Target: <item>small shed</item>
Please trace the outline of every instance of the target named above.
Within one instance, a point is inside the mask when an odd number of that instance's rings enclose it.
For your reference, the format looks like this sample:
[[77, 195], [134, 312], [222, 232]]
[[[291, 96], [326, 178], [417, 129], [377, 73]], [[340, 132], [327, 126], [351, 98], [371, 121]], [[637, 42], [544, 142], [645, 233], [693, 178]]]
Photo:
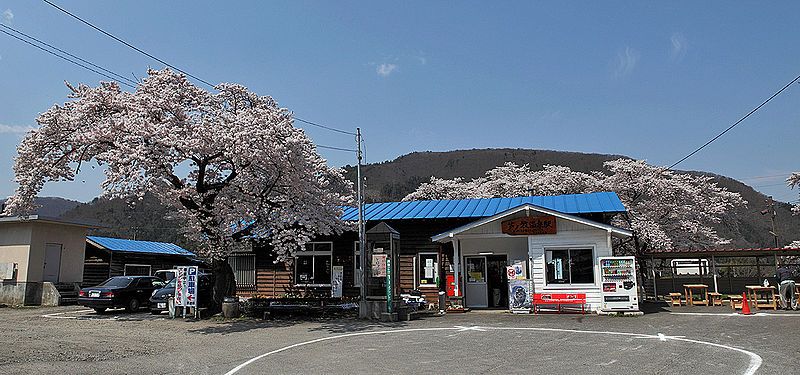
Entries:
[[15, 217], [0, 217], [0, 303], [12, 305], [58, 305], [67, 293], [75, 294], [74, 289], [82, 282], [85, 241], [86, 233], [93, 225], [37, 215]]
[[148, 276], [161, 269], [171, 269], [178, 266], [196, 265], [201, 262], [192, 252], [172, 243], [134, 240], [95, 236], [87, 236], [83, 276], [83, 286], [91, 286], [96, 285], [112, 276]]

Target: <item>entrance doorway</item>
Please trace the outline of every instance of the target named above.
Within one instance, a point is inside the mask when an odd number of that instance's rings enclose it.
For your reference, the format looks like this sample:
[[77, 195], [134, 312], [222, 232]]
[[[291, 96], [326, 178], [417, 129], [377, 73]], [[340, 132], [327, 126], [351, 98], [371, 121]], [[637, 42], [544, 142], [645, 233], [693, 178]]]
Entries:
[[43, 281], [55, 282], [59, 282], [60, 273], [62, 246], [61, 244], [55, 244], [49, 243], [45, 245], [45, 255], [43, 269]]
[[478, 308], [502, 308], [507, 307], [507, 278], [506, 273], [507, 259], [506, 255], [484, 255], [480, 256], [468, 256], [464, 258], [466, 282], [465, 289], [465, 303], [467, 307]]

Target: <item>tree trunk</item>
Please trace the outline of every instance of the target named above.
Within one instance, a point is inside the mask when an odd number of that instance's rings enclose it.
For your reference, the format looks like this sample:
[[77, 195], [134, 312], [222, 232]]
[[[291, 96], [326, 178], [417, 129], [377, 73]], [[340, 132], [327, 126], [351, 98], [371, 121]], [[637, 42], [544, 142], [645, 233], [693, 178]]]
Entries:
[[222, 309], [221, 308], [224, 297], [234, 296], [236, 291], [235, 277], [231, 267], [226, 260], [212, 260], [212, 271], [214, 275], [214, 280], [213, 295], [214, 307], [217, 311]]

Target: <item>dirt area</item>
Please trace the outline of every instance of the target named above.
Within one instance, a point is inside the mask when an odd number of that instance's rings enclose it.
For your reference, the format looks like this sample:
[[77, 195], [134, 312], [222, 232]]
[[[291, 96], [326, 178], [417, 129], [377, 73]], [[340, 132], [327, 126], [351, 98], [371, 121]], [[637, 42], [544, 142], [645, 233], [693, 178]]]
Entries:
[[429, 372], [514, 373], [543, 368], [549, 373], [685, 373], [688, 365], [700, 373], [746, 374], [753, 361], [751, 353], [762, 359], [756, 373], [793, 373], [800, 365], [798, 357], [800, 314], [780, 311], [749, 317], [731, 315], [731, 309], [704, 307], [658, 308], [641, 317], [611, 317], [572, 315], [515, 315], [494, 311], [483, 311], [389, 324], [351, 319], [280, 319], [269, 321], [246, 319], [231, 321], [216, 319], [193, 321], [151, 315], [147, 312], [131, 314], [116, 310], [101, 314], [75, 306], [52, 308], [0, 308], [0, 327], [5, 343], [0, 351], [0, 373], [118, 374], [127, 373], [182, 373], [224, 374], [255, 357], [296, 344], [310, 342], [263, 357], [239, 369], [239, 374], [264, 373], [366, 373], [375, 371], [375, 363], [382, 363], [388, 373]]

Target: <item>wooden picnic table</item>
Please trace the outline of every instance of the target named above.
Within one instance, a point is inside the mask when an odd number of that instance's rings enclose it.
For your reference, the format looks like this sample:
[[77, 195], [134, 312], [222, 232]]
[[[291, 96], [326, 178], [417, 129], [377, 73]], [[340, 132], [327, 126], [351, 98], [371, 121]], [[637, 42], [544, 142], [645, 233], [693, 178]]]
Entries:
[[[748, 298], [749, 301], [752, 301], [757, 309], [766, 308], [770, 308], [777, 311], [776, 294], [775, 296], [776, 288], [772, 286], [750, 285], [752, 286], [746, 286]], [[766, 300], [763, 302], [758, 298], [766, 296], [766, 298], [760, 298]]]
[[[684, 284], [683, 286], [685, 291], [686, 301], [687, 306], [698, 305], [703, 305], [708, 306], [709, 302], [708, 297], [708, 285], [702, 284]], [[694, 300], [695, 291], [698, 291], [697, 295], [702, 297], [702, 299]]]

